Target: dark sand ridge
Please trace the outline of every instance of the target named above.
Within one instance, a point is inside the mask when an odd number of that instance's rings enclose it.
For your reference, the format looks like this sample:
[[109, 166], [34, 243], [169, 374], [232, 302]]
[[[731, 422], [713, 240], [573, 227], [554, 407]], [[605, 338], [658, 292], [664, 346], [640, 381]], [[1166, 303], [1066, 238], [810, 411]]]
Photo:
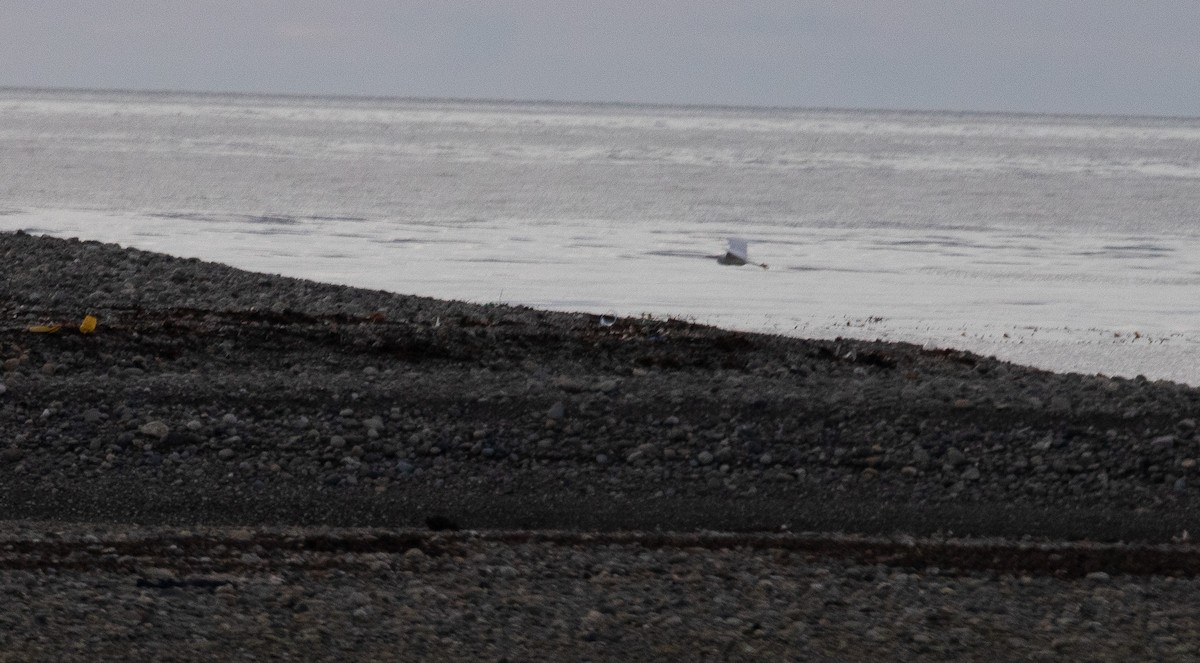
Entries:
[[[5, 360], [0, 415], [3, 482], [0, 503], [9, 516], [150, 523], [416, 525], [435, 515], [469, 528], [816, 530], [1164, 540], [1200, 526], [1193, 504], [1200, 447], [1195, 422], [1200, 392], [1184, 385], [1043, 372], [961, 352], [927, 351], [905, 344], [807, 340], [733, 332], [671, 320], [625, 319], [604, 327], [596, 316], [450, 302], [307, 282], [91, 242], [0, 234], [0, 359]], [[100, 317], [98, 332], [84, 336], [73, 329], [86, 312]], [[58, 334], [30, 333], [28, 325], [49, 321], [67, 323]]]

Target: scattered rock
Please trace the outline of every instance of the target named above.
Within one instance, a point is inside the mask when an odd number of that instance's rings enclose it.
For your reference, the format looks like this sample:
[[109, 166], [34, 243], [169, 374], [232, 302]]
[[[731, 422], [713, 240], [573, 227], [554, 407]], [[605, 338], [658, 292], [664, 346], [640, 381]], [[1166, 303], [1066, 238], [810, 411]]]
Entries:
[[155, 420], [145, 423], [139, 428], [139, 432], [144, 435], [155, 438], [162, 439], [170, 432], [170, 428], [162, 421]]
[[617, 391], [620, 385], [619, 381], [615, 379], [610, 379], [608, 380], [604, 380], [598, 383], [595, 388], [596, 391], [606, 394], [611, 394]]
[[954, 467], [959, 466], [967, 462], [967, 457], [959, 449], [952, 447], [946, 451], [944, 458], [945, 458], [945, 462]]
[[1150, 444], [1152, 448], [1159, 451], [1173, 449], [1177, 438], [1173, 435], [1167, 434], [1151, 439]]

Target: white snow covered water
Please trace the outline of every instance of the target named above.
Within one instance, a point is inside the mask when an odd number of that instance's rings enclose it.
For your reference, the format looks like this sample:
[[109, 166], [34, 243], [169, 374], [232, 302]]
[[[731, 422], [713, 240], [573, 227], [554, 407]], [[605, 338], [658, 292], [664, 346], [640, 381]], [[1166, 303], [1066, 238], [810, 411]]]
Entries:
[[[859, 111], [704, 108], [19, 90], [0, 90], [0, 228], [107, 241], [293, 276], [437, 297], [624, 315], [674, 316], [734, 328], [803, 336], [877, 338], [965, 349], [1054, 370], [1159, 378], [1200, 384], [1200, 299], [1200, 223], [1200, 120]], [[752, 258], [771, 268], [718, 266], [728, 236], [746, 237]]]

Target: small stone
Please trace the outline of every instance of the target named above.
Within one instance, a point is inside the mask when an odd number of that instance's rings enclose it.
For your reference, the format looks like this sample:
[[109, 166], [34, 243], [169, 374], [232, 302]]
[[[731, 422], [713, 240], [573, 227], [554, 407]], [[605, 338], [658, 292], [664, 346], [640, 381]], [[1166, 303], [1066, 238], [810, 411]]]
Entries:
[[139, 428], [139, 432], [147, 436], [161, 439], [165, 437], [170, 431], [169, 427], [162, 421], [155, 420], [145, 423]]
[[343, 449], [346, 445], [346, 441], [343, 437], [335, 435], [330, 438], [330, 446], [335, 449]]
[[85, 423], [92, 424], [98, 424], [103, 418], [102, 412], [94, 408], [90, 408], [84, 412], [82, 416]]
[[1086, 574], [1086, 579], [1093, 581], [1104, 582], [1109, 581], [1111, 576], [1107, 573], [1102, 571], [1097, 571]]
[[4, 361], [3, 367], [6, 372], [15, 372], [19, 367], [21, 362], [19, 358], [11, 358]]
[[202, 423], [198, 420], [193, 419], [193, 420], [188, 421], [185, 427], [190, 431], [195, 432], [202, 428]]
[[1157, 450], [1166, 449], [1171, 449], [1174, 445], [1176, 439], [1174, 435], [1165, 435], [1153, 438], [1150, 442], [1151, 446]]
[[226, 413], [222, 418], [222, 423], [228, 425], [236, 425], [239, 421], [236, 415], [232, 413]]
[[560, 420], [564, 418], [565, 414], [565, 404], [561, 401], [556, 401], [549, 409], [546, 414], [547, 418], [553, 420]]
[[913, 453], [913, 462], [921, 466], [927, 465], [930, 461], [930, 454], [923, 448], [918, 447]]
[[971, 481], [975, 481], [980, 480], [981, 474], [978, 468], [973, 465], [963, 472], [962, 477], [964, 480]]
[[969, 409], [973, 407], [973, 403], [970, 399], [960, 398], [959, 399], [955, 399], [952, 403], [953, 408], [958, 409]]
[[952, 447], [945, 453], [945, 461], [952, 466], [958, 467], [967, 461], [965, 454], [956, 448]]
[[[176, 579], [178, 575], [174, 570], [166, 568], [156, 567], [147, 567], [139, 570], [139, 575], [148, 580], [161, 583], [162, 582], [171, 581]], [[85, 536], [85, 542], [91, 542], [86, 540]]]
[[415, 467], [410, 463], [404, 460], [402, 460], [397, 462], [396, 467], [396, 471], [401, 474], [406, 475], [410, 474], [414, 471]]
[[596, 391], [607, 394], [610, 394], [618, 390], [620, 384], [618, 380], [612, 379], [601, 381], [596, 386]]
[[714, 459], [714, 457], [712, 453], [708, 451], [701, 451], [697, 456], [697, 462], [701, 465], [708, 465], [712, 463]]
[[1181, 477], [1176, 479], [1173, 485], [1174, 491], [1183, 493], [1187, 491], [1187, 478]]
[[917, 468], [911, 465], [906, 465], [901, 470], [901, 474], [907, 477], [913, 477], [917, 476], [918, 472]]
[[606, 623], [607, 619], [603, 614], [598, 611], [593, 609], [588, 611], [581, 621], [581, 628], [587, 631], [593, 631], [602, 627]]
[[218, 457], [223, 460], [229, 460], [235, 456], [235, 451], [230, 448], [224, 448], [218, 453]]
[[362, 422], [365, 428], [369, 430], [381, 430], [385, 427], [382, 418], [378, 416], [367, 418]]
[[411, 547], [403, 554], [403, 558], [407, 561], [419, 561], [424, 559], [426, 555], [420, 547]]
[[14, 463], [23, 459], [25, 454], [22, 449], [15, 447], [9, 447], [0, 452], [0, 460], [10, 463]]
[[4, 383], [0, 382], [0, 395], [2, 395], [6, 393], [7, 389], [6, 385]]

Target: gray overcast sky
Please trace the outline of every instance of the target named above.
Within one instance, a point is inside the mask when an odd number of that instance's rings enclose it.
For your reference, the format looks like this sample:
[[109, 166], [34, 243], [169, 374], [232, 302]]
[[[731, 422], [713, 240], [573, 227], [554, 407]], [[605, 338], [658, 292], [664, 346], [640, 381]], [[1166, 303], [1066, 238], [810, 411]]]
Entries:
[[691, 0], [519, 0], [476, 2], [444, 0], [0, 0], [0, 86], [66, 87], [715, 104], [1177, 115], [1200, 116], [1200, 3], [1195, 0], [986, 0], [957, 2], [926, 0]]

